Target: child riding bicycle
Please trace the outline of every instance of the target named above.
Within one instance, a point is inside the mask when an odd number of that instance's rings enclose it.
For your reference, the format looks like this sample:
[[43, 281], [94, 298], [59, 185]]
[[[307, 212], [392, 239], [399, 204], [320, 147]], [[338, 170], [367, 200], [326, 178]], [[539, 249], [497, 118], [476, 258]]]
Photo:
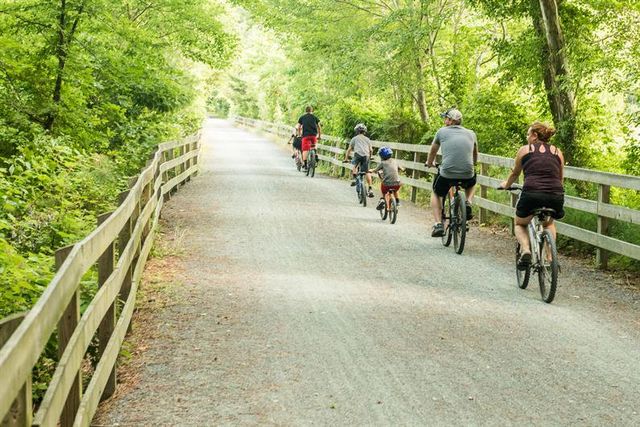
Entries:
[[389, 147], [384, 146], [378, 151], [381, 161], [375, 169], [368, 172], [374, 172], [379, 174], [382, 180], [381, 185], [381, 192], [382, 194], [376, 210], [389, 209], [390, 203], [390, 190], [395, 190], [395, 196], [396, 206], [400, 206], [400, 202], [398, 192], [401, 186], [399, 175], [398, 166], [396, 160], [392, 158], [393, 152]]

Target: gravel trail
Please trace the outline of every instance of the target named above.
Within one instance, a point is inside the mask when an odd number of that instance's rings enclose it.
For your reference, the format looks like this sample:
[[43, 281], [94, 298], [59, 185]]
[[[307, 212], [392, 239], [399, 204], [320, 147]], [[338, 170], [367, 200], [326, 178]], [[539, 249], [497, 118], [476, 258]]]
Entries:
[[164, 263], [154, 258], [145, 275], [145, 285], [162, 284], [167, 300], [134, 324], [134, 332], [145, 347], [136, 349], [129, 375], [136, 378], [102, 406], [93, 425], [640, 425], [640, 296], [636, 289], [611, 286], [609, 276], [563, 258], [561, 285], [553, 305], [541, 303], [537, 287], [519, 291], [514, 282], [511, 237], [472, 228], [462, 257], [429, 236], [431, 221], [425, 211], [404, 202], [396, 225], [381, 222], [375, 207], [360, 208], [348, 183], [318, 174], [311, 180], [298, 172], [282, 147], [221, 120], [206, 121], [200, 174], [175, 195], [164, 209], [165, 237], [180, 235], [181, 254]]

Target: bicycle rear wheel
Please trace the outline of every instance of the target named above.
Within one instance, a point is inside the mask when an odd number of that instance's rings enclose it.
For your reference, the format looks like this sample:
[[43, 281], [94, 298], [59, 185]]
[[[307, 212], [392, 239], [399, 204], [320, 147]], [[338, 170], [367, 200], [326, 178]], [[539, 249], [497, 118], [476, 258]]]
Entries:
[[397, 219], [397, 215], [398, 209], [397, 211], [397, 206], [394, 193], [390, 195], [389, 210], [389, 219], [391, 224], [395, 224], [395, 223]]
[[309, 168], [310, 176], [314, 178], [316, 166], [317, 161], [315, 151], [310, 151]]
[[466, 233], [466, 198], [464, 192], [458, 192], [454, 197], [454, 205], [453, 209], [454, 213], [452, 221], [453, 229], [454, 246], [456, 254], [462, 254], [465, 245]]
[[356, 177], [356, 192], [359, 203], [360, 204], [362, 204], [365, 196], [364, 194], [362, 181], [360, 177]]
[[515, 262], [516, 268], [517, 284], [520, 289], [524, 289], [528, 287], [531, 271], [531, 265], [525, 270], [521, 270], [517, 267], [520, 255], [520, 244], [516, 242], [516, 247]]
[[541, 295], [544, 302], [551, 303], [554, 299], [557, 287], [557, 282], [559, 266], [557, 251], [554, 239], [549, 231], [545, 230], [542, 235], [542, 238], [539, 247], [539, 259], [540, 267], [538, 271], [538, 277]]
[[451, 225], [452, 211], [452, 206], [451, 199], [448, 194], [443, 198], [442, 222], [444, 229], [444, 233], [441, 239], [443, 246], [447, 247], [451, 244], [452, 238], [452, 229]]

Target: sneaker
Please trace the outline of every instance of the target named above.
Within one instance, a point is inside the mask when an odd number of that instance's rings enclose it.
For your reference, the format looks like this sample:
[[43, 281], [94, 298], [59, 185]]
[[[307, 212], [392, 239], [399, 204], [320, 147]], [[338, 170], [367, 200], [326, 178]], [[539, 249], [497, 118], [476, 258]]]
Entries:
[[524, 271], [528, 269], [531, 264], [531, 253], [523, 253], [525, 254], [521, 254], [517, 264], [517, 269], [521, 271]]
[[377, 210], [382, 210], [384, 209], [386, 204], [384, 199], [380, 199], [377, 206], [376, 207]]
[[437, 223], [433, 225], [433, 227], [431, 235], [433, 237], [440, 237], [444, 236], [444, 227], [442, 223]]
[[370, 189], [369, 189], [367, 194], [369, 198], [373, 198], [374, 196], [374, 194], [372, 190]]
[[467, 220], [469, 220], [473, 219], [473, 215], [472, 206], [469, 202], [467, 202], [466, 207], [466, 212]]
[[292, 154], [291, 157], [293, 159], [295, 159], [295, 154]]
[[355, 187], [356, 185], [356, 181], [354, 180], [352, 180], [350, 184], [351, 187]]
[[401, 204], [400, 200], [396, 199], [396, 207], [400, 207], [401, 205]]

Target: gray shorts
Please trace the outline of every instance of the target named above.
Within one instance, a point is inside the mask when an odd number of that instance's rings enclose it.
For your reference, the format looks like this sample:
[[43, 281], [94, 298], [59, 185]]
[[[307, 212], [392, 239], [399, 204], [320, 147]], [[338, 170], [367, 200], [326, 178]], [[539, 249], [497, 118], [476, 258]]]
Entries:
[[354, 153], [354, 156], [351, 163], [358, 166], [360, 171], [364, 172], [368, 171], [369, 167], [369, 157], [367, 156], [362, 156], [357, 153]]

